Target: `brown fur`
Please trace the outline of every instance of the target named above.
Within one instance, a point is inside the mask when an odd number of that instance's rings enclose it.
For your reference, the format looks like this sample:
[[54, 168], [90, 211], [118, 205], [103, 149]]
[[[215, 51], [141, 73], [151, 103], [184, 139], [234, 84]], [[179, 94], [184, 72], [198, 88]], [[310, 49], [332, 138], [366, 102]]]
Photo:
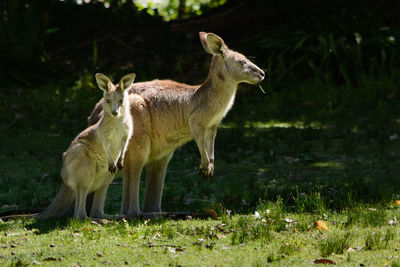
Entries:
[[[131, 115], [134, 119], [134, 131], [128, 141], [124, 162], [123, 196], [121, 213], [129, 216], [140, 213], [139, 202], [139, 185], [142, 168], [147, 165], [146, 192], [144, 202], [144, 212], [159, 212], [161, 208], [161, 199], [166, 169], [175, 149], [194, 139], [198, 147], [201, 157], [200, 171], [202, 176], [208, 179], [212, 176], [214, 168], [214, 142], [217, 128], [220, 123], [233, 104], [237, 86], [241, 81], [254, 84], [260, 82], [264, 77], [264, 72], [240, 54], [229, 49], [220, 37], [214, 34], [201, 32], [200, 38], [205, 50], [213, 55], [209, 75], [203, 84], [195, 86], [180, 83], [168, 80], [157, 80], [135, 84], [129, 92], [129, 99]], [[101, 100], [89, 118], [89, 124], [101, 119]]]
[[90, 126], [79, 134], [72, 142], [68, 149], [63, 155], [63, 163], [61, 171], [61, 176], [63, 180], [63, 184], [59, 192], [56, 197], [48, 207], [36, 219], [45, 219], [62, 216], [72, 202], [75, 200], [75, 206], [74, 217], [81, 219], [87, 218], [86, 209], [86, 198], [88, 193], [94, 192], [94, 197], [90, 215], [93, 217], [104, 217], [104, 202], [107, 190], [109, 185], [114, 178], [118, 163], [122, 161], [122, 153], [132, 124], [129, 111], [125, 111], [124, 106], [129, 106], [126, 99], [123, 103], [124, 95], [124, 90], [130, 87], [134, 79], [134, 74], [127, 75], [122, 78], [118, 86], [113, 85], [107, 77], [101, 74], [96, 74], [96, 78], [100, 88], [104, 91], [104, 96], [107, 100], [107, 103], [103, 101], [102, 108], [104, 114], [94, 125]]

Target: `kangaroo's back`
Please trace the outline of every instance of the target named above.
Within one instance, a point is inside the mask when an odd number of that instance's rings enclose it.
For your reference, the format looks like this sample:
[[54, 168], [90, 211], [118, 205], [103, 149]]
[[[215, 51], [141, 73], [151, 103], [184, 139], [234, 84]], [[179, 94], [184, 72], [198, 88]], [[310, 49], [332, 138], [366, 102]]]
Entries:
[[[188, 99], [196, 92], [201, 85], [190, 85], [170, 80], [160, 80], [156, 79], [156, 80], [134, 83], [128, 93], [138, 95], [142, 97], [148, 106], [150, 110], [158, 110], [163, 113], [164, 108], [172, 108], [181, 106], [187, 104]], [[93, 125], [98, 122], [103, 115], [102, 104], [105, 99], [101, 99], [96, 105], [94, 109], [88, 118], [88, 125]]]

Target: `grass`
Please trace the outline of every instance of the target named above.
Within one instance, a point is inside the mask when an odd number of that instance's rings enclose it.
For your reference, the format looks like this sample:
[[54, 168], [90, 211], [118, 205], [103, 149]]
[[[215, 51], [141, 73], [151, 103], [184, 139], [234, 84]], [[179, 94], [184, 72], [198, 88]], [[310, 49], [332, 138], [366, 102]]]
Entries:
[[[66, 219], [38, 222], [29, 218], [0, 221], [0, 266], [24, 266], [32, 264], [55, 265], [111, 265], [212, 266], [217, 265], [240, 266], [307, 266], [317, 259], [325, 258], [346, 266], [360, 265], [399, 266], [398, 253], [400, 244], [398, 223], [389, 224], [398, 213], [400, 208], [395, 201], [400, 199], [400, 184], [398, 167], [400, 163], [400, 132], [397, 99], [381, 100], [376, 110], [365, 109], [366, 105], [350, 107], [346, 104], [333, 108], [328, 105], [314, 109], [302, 108], [303, 101], [309, 97], [300, 92], [298, 104], [294, 102], [290, 113], [283, 107], [299, 92], [287, 90], [270, 94], [253, 93], [245, 91], [238, 95], [235, 106], [219, 129], [216, 142], [215, 176], [209, 181], [200, 180], [197, 169], [200, 159], [196, 146], [190, 143], [177, 150], [169, 166], [163, 196], [163, 210], [170, 211], [188, 210], [203, 215], [205, 209], [213, 209], [219, 216], [215, 219], [197, 216], [191, 220], [168, 220], [164, 219], [117, 221], [103, 225]], [[45, 207], [55, 195], [60, 185], [61, 156], [75, 135], [85, 127], [86, 118], [96, 100], [91, 79], [85, 78], [72, 85], [73, 90], [58, 92], [41, 101], [36, 91], [25, 97], [34, 101], [20, 101], [22, 118], [18, 119], [13, 125], [0, 130], [0, 213]], [[109, 190], [105, 208], [107, 213], [114, 214], [119, 212], [121, 197], [121, 179], [116, 179]], [[325, 221], [329, 231], [316, 230], [317, 220]], [[90, 103], [73, 101], [78, 98], [90, 95]], [[20, 96], [9, 94], [10, 104]], [[47, 84], [42, 90], [51, 90], [52, 86]], [[12, 118], [10, 114], [2, 113], [3, 118]], [[144, 188], [143, 181], [141, 185], [142, 201]]]
[[[163, 266], [222, 265], [237, 266], [294, 265], [307, 266], [315, 259], [326, 258], [342, 265], [364, 264], [369, 265], [390, 265], [397, 260], [397, 249], [400, 244], [398, 227], [390, 226], [386, 223], [379, 226], [362, 228], [356, 224], [346, 225], [346, 215], [338, 213], [329, 213], [324, 216], [330, 231], [324, 232], [316, 230], [311, 222], [308, 229], [298, 229], [297, 225], [302, 221], [313, 222], [316, 217], [311, 214], [299, 214], [291, 212], [284, 212], [278, 215], [282, 220], [276, 221], [276, 213], [272, 219], [267, 215], [263, 215], [259, 218], [249, 215], [222, 215], [216, 220], [209, 219], [181, 220], [174, 221], [162, 219], [123, 221], [112, 221], [104, 225], [88, 221], [82, 222], [72, 220], [37, 222], [33, 219], [17, 219], [0, 223], [1, 234], [0, 262], [3, 266], [14, 265], [25, 266], [31, 264], [56, 265], [99, 265], [103, 264], [122, 265], [154, 265]], [[392, 215], [399, 212], [395, 209], [388, 212]], [[283, 225], [281, 229], [276, 228], [277, 223]], [[280, 204], [270, 203], [271, 207]], [[366, 213], [360, 216], [370, 216]]]

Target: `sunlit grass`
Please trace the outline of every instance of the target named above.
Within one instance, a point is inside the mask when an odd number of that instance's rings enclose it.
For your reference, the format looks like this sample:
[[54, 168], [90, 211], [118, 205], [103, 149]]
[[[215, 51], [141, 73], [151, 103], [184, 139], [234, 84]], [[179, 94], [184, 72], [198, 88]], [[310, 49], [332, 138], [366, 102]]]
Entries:
[[[290, 128], [303, 129], [307, 128], [316, 129], [325, 129], [328, 127], [321, 124], [321, 123], [317, 121], [306, 124], [302, 121], [291, 121], [289, 122], [285, 121], [281, 121], [271, 120], [269, 121], [246, 121], [242, 126], [241, 124], [240, 127], [249, 128], [261, 129], [278, 128]], [[238, 124], [233, 122], [227, 123], [224, 122], [218, 127], [227, 129], [232, 128], [239, 127], [239, 125]]]
[[317, 162], [310, 165], [311, 167], [326, 168], [331, 168], [341, 170], [345, 169], [346, 165], [345, 164], [341, 162], [330, 161], [328, 162]]

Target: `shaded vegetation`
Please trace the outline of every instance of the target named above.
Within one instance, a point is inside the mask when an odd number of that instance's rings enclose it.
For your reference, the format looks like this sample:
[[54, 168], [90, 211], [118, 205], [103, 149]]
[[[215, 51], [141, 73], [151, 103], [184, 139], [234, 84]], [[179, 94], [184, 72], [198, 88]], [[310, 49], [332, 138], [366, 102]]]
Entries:
[[[317, 1], [229, 1], [214, 9], [203, 8], [201, 16], [195, 16], [189, 9], [182, 20], [165, 22], [161, 16], [152, 16], [127, 1], [110, 1], [110, 9], [97, 2], [77, 6], [73, 1], [6, 1], [1, 2], [0, 45], [0, 212], [16, 212], [29, 208], [43, 208], [52, 200], [61, 182], [59, 175], [62, 155], [75, 135], [87, 126], [86, 119], [101, 94], [94, 82], [95, 72], [103, 72], [117, 79], [127, 72], [136, 72], [138, 81], [160, 78], [169, 78], [193, 84], [201, 82], [207, 75], [209, 56], [203, 50], [197, 36], [200, 29], [220, 34], [231, 48], [242, 52], [267, 71], [267, 78], [262, 84], [266, 94], [253, 86], [241, 85], [235, 104], [219, 130], [216, 142], [215, 176], [209, 183], [198, 178], [199, 153], [193, 142], [177, 150], [168, 170], [163, 198], [163, 209], [168, 211], [189, 210], [201, 213], [205, 209], [214, 209], [219, 216], [218, 220], [171, 221], [167, 220], [120, 222], [104, 226], [65, 220], [39, 223], [29, 219], [0, 222], [0, 231], [11, 235], [1, 235], [0, 263], [22, 265], [61, 259], [61, 265], [97, 262], [109, 261], [118, 265], [136, 262], [155, 264], [154, 252], [161, 257], [164, 264], [219, 264], [264, 266], [268, 263], [279, 265], [308, 265], [318, 257], [328, 257], [341, 264], [399, 265], [399, 260], [393, 257], [399, 247], [396, 200], [400, 200], [400, 121], [399, 4], [394, 1], [327, 1], [323, 6]], [[110, 187], [106, 203], [106, 212], [119, 213], [121, 197], [121, 180], [117, 179]], [[331, 230], [327, 233], [314, 230], [316, 220], [325, 220]], [[74, 243], [87, 244], [83, 252]], [[22, 234], [32, 243], [18, 240]], [[36, 249], [27, 250], [27, 242]], [[55, 243], [54, 250], [49, 249], [50, 243]], [[259, 211], [260, 218], [251, 215]]]

